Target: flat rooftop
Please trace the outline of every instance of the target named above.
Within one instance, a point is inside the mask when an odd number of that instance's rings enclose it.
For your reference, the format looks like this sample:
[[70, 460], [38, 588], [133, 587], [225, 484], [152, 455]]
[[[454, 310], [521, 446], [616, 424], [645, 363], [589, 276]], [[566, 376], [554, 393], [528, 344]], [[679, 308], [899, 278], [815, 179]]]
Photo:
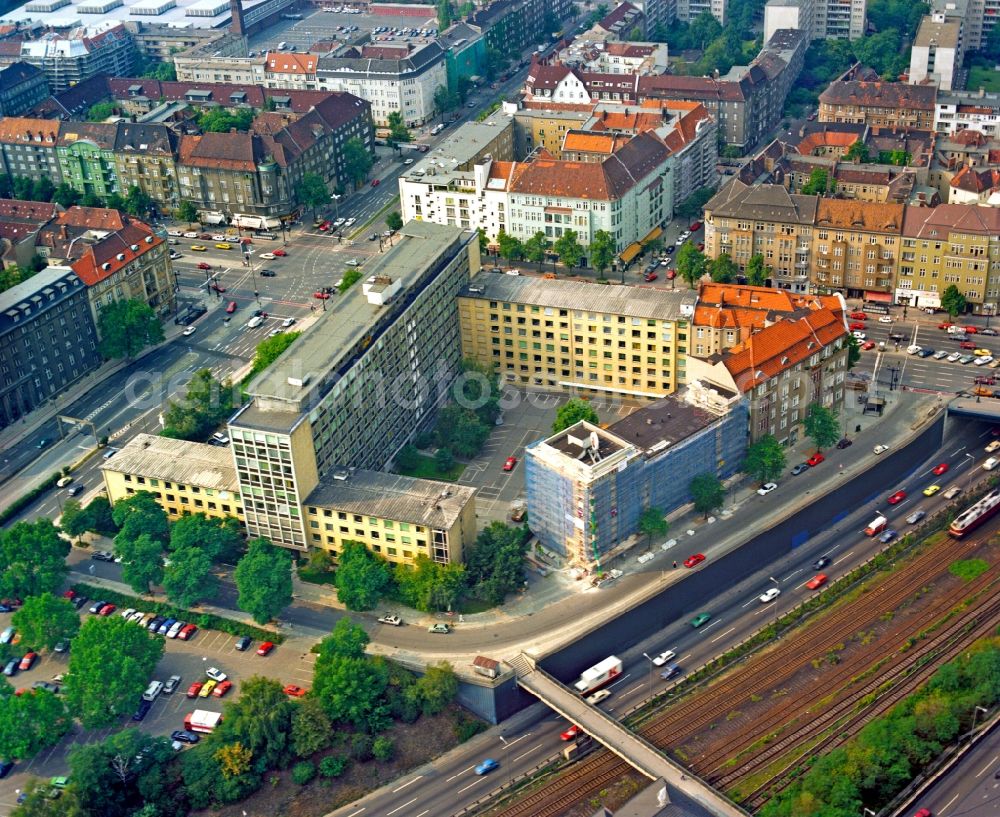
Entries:
[[101, 470], [129, 474], [224, 492], [230, 492], [235, 496], [239, 496], [239, 487], [236, 470], [231, 451], [226, 447], [174, 439], [142, 433], [136, 436], [113, 457], [101, 464]]
[[[258, 427], [276, 424], [284, 429], [290, 419], [308, 408], [310, 397], [330, 374], [349, 362], [348, 357], [358, 342], [378, 331], [377, 325], [394, 305], [408, 297], [410, 288], [432, 267], [455, 256], [471, 236], [458, 228], [425, 222], [410, 221], [397, 235], [394, 247], [361, 267], [362, 279], [342, 294], [333, 296], [326, 303], [326, 312], [276, 361], [249, 384], [248, 392], [252, 397], [270, 404], [244, 410], [234, 421], [235, 425], [251, 425], [249, 417], [262, 420]], [[398, 288], [386, 305], [372, 302], [365, 290], [366, 283], [374, 276], [390, 279]], [[372, 295], [385, 288], [380, 284], [375, 284]], [[341, 275], [331, 272], [331, 283]]]
[[[557, 433], [544, 441], [546, 445], [557, 450], [566, 456], [586, 462], [590, 461], [596, 463], [596, 459], [603, 459], [622, 450], [626, 447], [625, 443], [604, 429], [585, 421], [580, 421], [572, 426]], [[591, 457], [587, 452], [591, 449], [587, 444], [596, 438], [598, 458]]]
[[447, 137], [407, 171], [408, 176], [418, 169], [426, 172], [430, 168], [434, 168], [438, 174], [445, 173], [469, 165], [498, 137], [505, 128], [512, 127], [512, 116], [504, 113], [501, 108], [482, 122], [469, 121], [452, 130]]
[[329, 508], [370, 517], [382, 518], [440, 529], [448, 529], [457, 521], [465, 507], [475, 497], [475, 489], [471, 487], [374, 471], [345, 469], [328, 473], [303, 502], [304, 507]]
[[611, 425], [608, 431], [650, 455], [681, 442], [717, 421], [720, 417], [705, 410], [694, 406], [672, 395], [653, 402]]
[[923, 47], [933, 46], [947, 48], [957, 48], [960, 32], [961, 22], [957, 19], [947, 19], [941, 22], [934, 21], [930, 16], [924, 16], [921, 21], [914, 42], [914, 46]]
[[673, 290], [651, 287], [614, 284], [604, 285], [591, 282], [544, 278], [526, 275], [514, 276], [481, 271], [461, 293], [461, 297], [492, 301], [504, 301], [535, 306], [596, 313], [608, 313], [627, 317], [668, 320], [692, 320], [696, 294], [685, 288]]
[[[222, 29], [232, 21], [229, 4], [224, 0], [206, 4], [205, 0], [174, 0], [170, 2], [158, 3], [147, 0], [125, 0], [116, 4], [95, 2], [94, 0], [73, 0], [50, 11], [28, 10], [27, 3], [4, 13], [0, 19], [5, 23], [22, 22], [39, 22], [56, 29], [78, 26], [91, 27], [109, 23], [116, 24], [126, 21], [140, 22], [144, 24], [162, 24], [177, 28]], [[270, 0], [241, 0], [244, 13]]]

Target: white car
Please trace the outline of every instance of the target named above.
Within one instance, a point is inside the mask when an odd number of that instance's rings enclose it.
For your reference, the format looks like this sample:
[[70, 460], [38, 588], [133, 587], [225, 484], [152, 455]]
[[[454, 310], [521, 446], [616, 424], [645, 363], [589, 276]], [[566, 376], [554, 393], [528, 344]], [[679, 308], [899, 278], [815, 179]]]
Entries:
[[949, 353], [945, 350], [938, 350], [932, 357], [937, 360], [941, 360], [947, 357]]
[[517, 269], [512, 269], [514, 270], [509, 270], [505, 271], [505, 274], [511, 276], [520, 276], [521, 274], [519, 270]]
[[183, 235], [182, 231], [178, 230], [169, 230], [168, 235], [172, 237], [182, 237]]
[[676, 652], [668, 650], [661, 653], [651, 660], [655, 666], [661, 666], [676, 656]]
[[1000, 464], [1000, 458], [995, 457], [991, 457], [984, 461], [982, 466], [983, 470], [990, 471], [997, 467], [998, 464]]
[[861, 331], [853, 331], [852, 334], [854, 338], [858, 340], [862, 340], [862, 341], [866, 339], [866, 334]]
[[768, 494], [777, 488], [777, 484], [772, 482], [767, 482], [757, 490], [758, 495], [764, 496]]
[[342, 227], [346, 220], [344, 217], [339, 217], [333, 221], [333, 227]]
[[277, 257], [273, 253], [267, 252], [269, 253], [262, 253], [259, 258], [267, 260], [273, 260]]
[[879, 316], [878, 323], [889, 324], [893, 323], [893, 318], [887, 315]]
[[131, 617], [136, 612], [135, 608], [129, 608], [121, 613], [121, 618], [127, 619]]
[[346, 219], [344, 223], [344, 227], [349, 227], [356, 223], [357, 219], [354, 217], [350, 217]]
[[221, 242], [225, 242], [228, 240], [226, 235], [218, 234], [212, 236], [212, 240]]
[[415, 162], [412, 158], [408, 158], [403, 161], [403, 165], [406, 166], [411, 165]]
[[994, 358], [990, 355], [986, 355], [978, 358], [974, 361], [974, 365], [978, 366], [982, 366], [993, 362]]
[[213, 680], [220, 683], [227, 679], [227, 674], [215, 667], [209, 667], [206, 671], [206, 675]]
[[780, 590], [776, 587], [771, 587], [758, 598], [761, 603], [768, 603], [777, 598], [780, 594]]
[[598, 704], [611, 696], [611, 691], [604, 689], [596, 691], [585, 699], [587, 703], [594, 705]]
[[178, 620], [171, 627], [166, 634], [166, 638], [167, 637], [171, 639], [176, 639], [180, 631], [187, 624], [183, 621]]
[[296, 323], [296, 319], [291, 317], [284, 319], [281, 325], [284, 329], [290, 327]]
[[183, 232], [183, 237], [191, 239], [195, 239], [199, 237], [199, 234], [196, 232], [185, 232], [184, 234]]
[[171, 250], [170, 255], [171, 260], [176, 260], [182, 257], [182, 254]]
[[873, 449], [873, 454], [879, 455], [890, 449], [888, 445], [878, 444]]
[[907, 353], [911, 355], [915, 355], [921, 351], [921, 347], [914, 344], [907, 347]]
[[194, 334], [196, 330], [196, 326], [188, 326], [182, 333], [183, 336], [190, 336]]
[[959, 360], [962, 356], [962, 352], [955, 352], [947, 356], [947, 362], [955, 362]]

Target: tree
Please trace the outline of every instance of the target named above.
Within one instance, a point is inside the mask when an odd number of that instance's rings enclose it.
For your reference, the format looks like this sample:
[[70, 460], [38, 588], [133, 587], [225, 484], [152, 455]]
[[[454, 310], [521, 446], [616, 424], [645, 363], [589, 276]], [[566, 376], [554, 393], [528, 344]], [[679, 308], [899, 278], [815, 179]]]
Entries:
[[25, 599], [47, 592], [55, 592], [61, 585], [68, 571], [65, 559], [70, 549], [69, 543], [59, 536], [58, 529], [47, 518], [40, 518], [33, 522], [19, 522], [4, 531], [0, 531], [0, 597]]
[[869, 147], [861, 140], [859, 139], [851, 144], [845, 155], [846, 160], [860, 163], [867, 163], [871, 161]]
[[510, 527], [501, 521], [494, 521], [479, 533], [475, 543], [466, 555], [465, 583], [470, 593], [489, 604], [498, 605], [510, 594], [522, 589], [524, 582], [524, 560], [529, 541], [524, 527]]
[[600, 421], [597, 412], [589, 402], [580, 398], [572, 398], [557, 409], [556, 417], [552, 427], [552, 433], [556, 434], [582, 420], [598, 425]]
[[114, 725], [123, 715], [131, 714], [164, 650], [164, 641], [152, 636], [145, 630], [117, 616], [105, 618], [92, 617], [83, 623], [73, 643], [64, 690], [69, 709], [78, 717], [86, 729]]
[[65, 208], [75, 206], [80, 201], [81, 193], [66, 182], [62, 182], [56, 188], [53, 194], [53, 200]]
[[692, 289], [705, 273], [706, 265], [706, 257], [692, 243], [685, 243], [678, 252], [675, 260], [678, 274], [687, 282]]
[[386, 225], [390, 230], [397, 231], [403, 227], [403, 220], [401, 214], [397, 211], [391, 211], [386, 217]]
[[330, 634], [320, 642], [320, 651], [327, 651], [342, 657], [355, 658], [361, 658], [365, 656], [365, 650], [370, 641], [368, 633], [360, 626], [355, 623], [347, 616], [338, 619]]
[[249, 541], [247, 552], [237, 565], [234, 576], [238, 592], [238, 608], [251, 614], [255, 621], [262, 624], [269, 621], [291, 603], [292, 595], [291, 556], [287, 550], [273, 546], [267, 539], [259, 538]]
[[716, 187], [701, 187], [689, 196], [676, 207], [674, 211], [676, 215], [686, 219], [699, 219], [703, 217], [704, 213], [704, 208], [707, 203], [714, 195], [716, 191]]
[[115, 115], [116, 110], [116, 106], [114, 102], [99, 102], [90, 107], [87, 114], [87, 119], [92, 122], [101, 122]]
[[811, 403], [807, 408], [803, 423], [805, 434], [812, 440], [818, 450], [829, 447], [840, 439], [840, 430], [836, 415], [832, 410], [817, 403]]
[[729, 254], [724, 253], [710, 263], [710, 274], [713, 282], [727, 284], [732, 283], [735, 279], [738, 272], [738, 268]]
[[247, 773], [251, 768], [253, 753], [250, 748], [237, 741], [225, 744], [215, 751], [213, 757], [218, 763], [223, 776], [228, 779], [237, 778]]
[[669, 529], [669, 524], [665, 518], [662, 510], [655, 507], [650, 507], [643, 510], [638, 521], [638, 531], [645, 536], [647, 540], [647, 550], [651, 547], [652, 537], [665, 537]]
[[445, 86], [441, 85], [435, 90], [434, 97], [434, 104], [435, 108], [443, 120], [444, 114], [448, 111], [457, 107], [459, 103], [458, 95], [450, 90]]
[[197, 218], [197, 208], [190, 200], [182, 200], [176, 211], [176, 216], [179, 220], [183, 221], [194, 222]]
[[498, 232], [497, 241], [500, 256], [509, 261], [521, 256], [524, 252], [520, 241], [515, 237], [508, 235], [502, 227]]
[[164, 338], [163, 327], [152, 308], [145, 302], [133, 299], [115, 301], [102, 307], [99, 314], [98, 325], [101, 353], [106, 359], [119, 358], [130, 360], [144, 348], [162, 342]]
[[112, 510], [112, 520], [120, 530], [115, 542], [117, 550], [120, 538], [122, 543], [138, 538], [141, 534], [146, 534], [156, 539], [165, 545], [169, 536], [169, 526], [166, 514], [150, 491], [140, 491], [117, 502]]
[[454, 456], [449, 448], [445, 447], [440, 447], [435, 453], [435, 466], [438, 472], [442, 474], [448, 474], [454, 466], [455, 461]]
[[722, 483], [714, 473], [707, 472], [698, 475], [691, 480], [689, 488], [695, 510], [707, 518], [710, 513], [722, 506], [725, 495], [725, 489]]
[[125, 211], [136, 217], [143, 218], [148, 218], [153, 205], [153, 199], [139, 187], [133, 184], [128, 190], [125, 199]]
[[291, 734], [293, 750], [298, 757], [307, 757], [329, 746], [331, 741], [332, 733], [332, 725], [320, 701], [311, 696], [307, 696], [295, 708], [292, 718]]
[[821, 196], [828, 192], [832, 192], [828, 171], [824, 168], [814, 168], [811, 172], [809, 178], [800, 191], [804, 195], [817, 195]]
[[776, 438], [770, 435], [765, 435], [748, 447], [742, 470], [758, 482], [764, 483], [776, 480], [784, 470], [786, 463], [786, 458], [783, 448]]
[[584, 255], [584, 249], [578, 240], [578, 234], [572, 230], [566, 230], [561, 237], [556, 240], [553, 245], [553, 249], [558, 255], [561, 262], [567, 267], [571, 269], [579, 265]]
[[301, 332], [285, 332], [273, 337], [269, 337], [259, 343], [256, 348], [251, 369], [242, 382], [244, 385], [250, 383], [256, 375], [268, 368], [301, 334]]
[[538, 231], [523, 243], [523, 252], [526, 259], [534, 263], [542, 263], [545, 259], [548, 242], [544, 232]]
[[70, 499], [65, 501], [60, 514], [59, 521], [59, 528], [70, 537], [78, 539], [86, 530], [85, 524], [86, 520], [80, 502], [74, 499]]
[[302, 176], [295, 186], [297, 200], [302, 206], [311, 208], [315, 220], [317, 208], [327, 205], [330, 200], [330, 194], [324, 179], [317, 173], [307, 170]]
[[177, 552], [191, 547], [203, 551], [211, 561], [222, 560], [228, 562], [235, 562], [241, 553], [244, 539], [238, 520], [233, 517], [220, 518], [216, 517], [208, 517], [202, 512], [181, 517], [170, 526], [169, 550]]
[[852, 369], [861, 359], [861, 354], [860, 343], [856, 337], [852, 334], [848, 334], [845, 339], [848, 352], [848, 357], [847, 364], [848, 370]]
[[338, 559], [338, 568], [334, 579], [339, 601], [350, 610], [372, 610], [391, 585], [391, 576], [390, 569], [385, 561], [358, 542], [346, 541]]
[[11, 817], [91, 817], [92, 813], [83, 808], [75, 791], [71, 788], [67, 790], [57, 799], [52, 799], [49, 795], [50, 785], [38, 778], [33, 778], [28, 780], [23, 790], [25, 797], [23, 804], [17, 806], [10, 813]]
[[764, 256], [758, 253], [750, 257], [746, 267], [746, 273], [747, 283], [752, 286], [765, 286], [767, 280], [771, 273], [771, 268], [765, 265]]
[[941, 297], [941, 305], [952, 318], [965, 313], [967, 306], [967, 301], [965, 297], [954, 284], [950, 284], [945, 290]]
[[43, 176], [33, 182], [31, 200], [47, 202], [51, 201], [55, 191], [55, 186], [49, 177]]
[[602, 278], [604, 272], [610, 265], [615, 253], [615, 245], [614, 238], [607, 231], [599, 230], [594, 233], [589, 249], [591, 265], [596, 269]]
[[452, 19], [451, 12], [452, 12], [450, 0], [437, 0], [436, 6], [438, 26], [438, 30], [442, 32], [450, 27]]
[[483, 423], [475, 410], [452, 403], [444, 407], [438, 414], [437, 430], [441, 445], [449, 448], [456, 456], [470, 458], [476, 455], [489, 436], [491, 428]]
[[458, 691], [458, 680], [453, 668], [446, 660], [433, 665], [428, 665], [424, 675], [415, 683], [422, 702], [422, 707], [424, 714], [429, 715], [437, 714], [442, 711], [456, 698]]
[[0, 758], [22, 760], [32, 757], [42, 749], [56, 744], [72, 728], [72, 720], [67, 714], [62, 699], [45, 689], [31, 690], [19, 695], [13, 694], [13, 689], [5, 685], [7, 691], [0, 693]]
[[464, 567], [459, 564], [438, 564], [423, 554], [418, 554], [413, 565], [398, 564], [394, 572], [398, 592], [405, 603], [421, 611], [446, 610], [456, 604], [464, 585]]
[[289, 746], [294, 706], [283, 692], [281, 682], [270, 678], [254, 676], [242, 683], [239, 698], [226, 705], [223, 721], [217, 729], [220, 743], [240, 743], [252, 752], [255, 759], [262, 761], [267, 768], [286, 765]]
[[371, 153], [364, 142], [359, 137], [352, 137], [345, 142], [343, 148], [343, 165], [345, 173], [352, 181], [355, 187], [365, 181], [374, 161]]
[[182, 607], [189, 607], [215, 597], [218, 591], [218, 580], [213, 571], [213, 562], [207, 551], [197, 547], [184, 547], [171, 553], [168, 564], [163, 568], [162, 585], [170, 601]]
[[134, 539], [116, 539], [116, 551], [122, 560], [122, 578], [135, 591], [143, 594], [150, 593], [150, 585], [159, 585], [163, 578], [163, 543], [147, 534], [142, 534]]
[[178, 402], [169, 401], [167, 410], [164, 414], [164, 426], [161, 436], [195, 441], [204, 440], [209, 434], [229, 417], [232, 412], [234, 404], [234, 394], [232, 385], [228, 380], [221, 382], [213, 376], [211, 370], [206, 368], [197, 371], [192, 377], [183, 400]]
[[389, 711], [385, 696], [388, 680], [388, 672], [383, 662], [363, 657], [354, 657], [341, 654], [325, 638], [317, 647], [317, 657], [315, 662], [312, 694], [320, 701], [330, 719], [336, 722], [344, 721], [359, 727], [375, 725], [382, 729], [388, 720]]
[[239, 108], [233, 109], [218, 107], [206, 110], [198, 116], [197, 123], [204, 132], [212, 132], [227, 133], [233, 129], [244, 132], [249, 130], [254, 117], [254, 111], [250, 109], [243, 109]]
[[58, 642], [74, 638], [81, 627], [79, 615], [69, 600], [56, 596], [48, 591], [39, 595], [26, 598], [21, 608], [13, 614], [11, 622], [21, 636], [21, 642], [34, 649], [51, 650]]
[[392, 148], [398, 150], [401, 143], [409, 143], [412, 139], [411, 134], [406, 126], [401, 111], [392, 111], [387, 116], [387, 122], [389, 130], [389, 135], [387, 139], [387, 144]]

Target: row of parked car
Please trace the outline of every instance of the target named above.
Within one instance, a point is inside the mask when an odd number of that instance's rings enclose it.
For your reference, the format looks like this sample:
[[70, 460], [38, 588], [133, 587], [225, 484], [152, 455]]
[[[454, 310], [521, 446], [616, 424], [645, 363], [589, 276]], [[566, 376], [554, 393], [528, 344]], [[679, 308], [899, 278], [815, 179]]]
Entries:
[[[122, 617], [145, 628], [151, 633], [161, 635], [171, 639], [175, 638], [185, 641], [190, 639], [198, 630], [197, 626], [171, 617], [140, 611], [133, 608], [129, 608], [121, 613]], [[109, 615], [103, 610], [110, 605], [112, 613], [115, 607], [104, 602], [98, 602], [89, 610], [93, 614], [97, 605], [104, 605], [97, 613], [101, 615]]]

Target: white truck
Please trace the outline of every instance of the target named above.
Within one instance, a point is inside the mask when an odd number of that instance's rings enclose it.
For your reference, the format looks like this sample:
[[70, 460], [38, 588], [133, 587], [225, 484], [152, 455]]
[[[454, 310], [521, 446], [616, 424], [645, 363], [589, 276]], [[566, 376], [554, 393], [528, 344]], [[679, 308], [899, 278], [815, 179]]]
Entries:
[[586, 695], [608, 684], [622, 672], [622, 661], [614, 656], [610, 656], [582, 673], [580, 677], [574, 684], [575, 690], [581, 695]]
[[184, 720], [184, 728], [190, 731], [202, 733], [211, 733], [221, 721], [222, 717], [221, 713], [202, 710], [197, 710], [187, 715]]

